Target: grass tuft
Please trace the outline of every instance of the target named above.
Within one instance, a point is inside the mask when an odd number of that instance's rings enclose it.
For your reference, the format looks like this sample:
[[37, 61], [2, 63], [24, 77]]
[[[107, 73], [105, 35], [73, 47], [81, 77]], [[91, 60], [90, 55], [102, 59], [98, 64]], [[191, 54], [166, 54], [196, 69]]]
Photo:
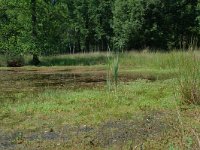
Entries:
[[179, 64], [179, 74], [180, 78], [178, 79], [179, 83], [179, 88], [182, 99], [182, 102], [186, 104], [191, 104], [200, 105], [200, 65], [199, 58], [192, 52], [188, 53], [184, 53], [186, 54], [182, 55], [182, 58]]

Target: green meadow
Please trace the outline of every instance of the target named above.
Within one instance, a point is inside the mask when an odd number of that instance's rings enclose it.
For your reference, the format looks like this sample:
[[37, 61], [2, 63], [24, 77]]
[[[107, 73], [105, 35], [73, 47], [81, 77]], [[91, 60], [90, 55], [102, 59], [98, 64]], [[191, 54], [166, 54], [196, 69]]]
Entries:
[[39, 67], [30, 66], [30, 57], [26, 55], [25, 60], [26, 66], [15, 68], [5, 66], [5, 59], [1, 56], [0, 69], [0, 142], [0, 149], [92, 149], [148, 149], [146, 150], [163, 149], [175, 150], [184, 149], [200, 149], [200, 143], [199, 137], [200, 133], [200, 56], [199, 51], [187, 52], [174, 52], [165, 53], [157, 52], [153, 53], [147, 52], [135, 52], [119, 54], [109, 53], [97, 53], [66, 55], [48, 56], [40, 58], [41, 62]]

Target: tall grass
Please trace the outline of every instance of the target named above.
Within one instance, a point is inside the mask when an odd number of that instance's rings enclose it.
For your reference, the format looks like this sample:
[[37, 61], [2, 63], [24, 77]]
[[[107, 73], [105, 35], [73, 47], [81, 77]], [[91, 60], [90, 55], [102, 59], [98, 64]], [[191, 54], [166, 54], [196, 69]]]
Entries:
[[107, 85], [110, 92], [112, 86], [114, 85], [115, 87], [115, 91], [118, 83], [119, 67], [119, 54], [117, 53], [118, 54], [113, 54], [110, 52], [108, 52], [107, 55]]
[[44, 56], [40, 57], [40, 61], [41, 61], [40, 65], [43, 66], [75, 66], [80, 65], [84, 66], [93, 65], [106, 64], [107, 58], [105, 53], [89, 53], [87, 54], [74, 54], [66, 55], [48, 56]]
[[169, 53], [154, 52], [152, 53], [137, 53], [133, 52], [125, 54], [122, 54], [120, 62], [124, 67], [126, 67], [134, 69], [140, 68], [144, 68], [149, 69], [147, 68], [155, 69], [159, 70], [159, 69], [176, 71], [177, 75], [179, 88], [179, 94], [180, 92], [182, 102], [188, 104], [200, 104], [200, 53], [197, 51], [188, 51], [190, 52], [182, 51], [173, 51]]
[[111, 89], [111, 72], [112, 66], [111, 68], [112, 64], [112, 56], [110, 55], [112, 55], [110, 51], [110, 49], [107, 53], [107, 72], [106, 81], [108, 89], [109, 92]]
[[180, 87], [179, 85], [179, 90], [182, 98], [182, 102], [186, 104], [195, 104], [199, 105], [200, 103], [200, 62], [199, 57], [194, 53], [196, 52], [187, 52], [189, 53], [184, 53], [180, 62], [179, 63], [179, 76], [178, 80]]
[[140, 53], [136, 52], [125, 53], [120, 56], [120, 63], [124, 66], [128, 66], [129, 68], [131, 67], [135, 69], [136, 68], [143, 68], [160, 69], [177, 69], [178, 67], [179, 62], [181, 59], [181, 57], [184, 52], [180, 51], [171, 51], [173, 52], [168, 52], [164, 53], [160, 52]]
[[115, 54], [117, 55], [114, 57], [113, 71], [114, 81], [116, 87], [118, 82], [119, 66], [119, 54]]

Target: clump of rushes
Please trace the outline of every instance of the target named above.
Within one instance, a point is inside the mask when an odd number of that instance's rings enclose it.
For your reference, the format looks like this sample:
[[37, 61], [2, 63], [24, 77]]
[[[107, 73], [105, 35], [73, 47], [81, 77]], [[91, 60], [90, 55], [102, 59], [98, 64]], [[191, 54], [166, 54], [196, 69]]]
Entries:
[[185, 55], [182, 55], [182, 58], [180, 62], [179, 63], [179, 71], [180, 77], [178, 81], [179, 81], [179, 88], [181, 96], [181, 99], [184, 104], [191, 104], [200, 105], [200, 62], [198, 58], [195, 54], [194, 52], [190, 52]]
[[112, 58], [110, 50], [107, 54], [107, 85], [109, 89], [110, 92], [112, 86], [114, 85], [116, 88], [118, 83], [119, 65], [119, 56], [118, 52], [116, 55], [115, 53], [113, 57]]
[[113, 69], [114, 69], [113, 71], [114, 81], [116, 87], [118, 82], [118, 78], [119, 64], [119, 54], [115, 54], [117, 55], [114, 57], [114, 64]]
[[111, 89], [111, 52], [109, 48], [109, 51], [107, 53], [107, 79], [106, 79], [109, 92]]

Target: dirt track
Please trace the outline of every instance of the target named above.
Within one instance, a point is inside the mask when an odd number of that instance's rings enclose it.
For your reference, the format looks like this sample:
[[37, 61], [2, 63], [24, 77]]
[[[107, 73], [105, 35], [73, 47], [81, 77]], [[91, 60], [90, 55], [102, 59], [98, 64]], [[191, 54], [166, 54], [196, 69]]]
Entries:
[[[173, 130], [172, 126], [176, 125], [176, 121], [172, 119], [172, 113], [165, 114], [162, 112], [156, 112], [152, 111], [147, 114], [143, 114], [141, 119], [134, 116], [132, 120], [121, 120], [109, 121], [100, 125], [96, 127], [88, 126], [87, 125], [73, 126], [66, 125], [59, 129], [55, 129], [51, 128], [50, 129], [38, 132], [31, 132], [15, 131], [12, 133], [8, 133], [0, 132], [0, 149], [28, 149], [33, 148], [31, 144], [40, 142], [40, 147], [37, 149], [46, 149], [46, 143], [56, 144], [66, 146], [67, 144], [71, 145], [75, 144], [80, 146], [83, 145], [91, 147], [99, 147], [104, 148], [109, 147], [115, 145], [119, 146], [131, 141], [134, 146], [142, 146], [142, 143], [147, 140], [154, 139], [160, 136], [170, 130]], [[171, 122], [167, 122], [168, 119]]]

